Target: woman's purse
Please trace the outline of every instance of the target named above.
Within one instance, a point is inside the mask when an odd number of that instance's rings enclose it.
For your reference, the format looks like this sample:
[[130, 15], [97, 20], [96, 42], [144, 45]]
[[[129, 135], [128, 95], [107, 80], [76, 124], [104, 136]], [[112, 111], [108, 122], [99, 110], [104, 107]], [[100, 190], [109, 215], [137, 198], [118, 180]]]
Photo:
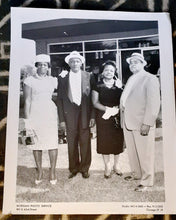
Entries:
[[22, 144], [25, 146], [29, 146], [34, 145], [38, 142], [38, 138], [35, 131], [32, 127], [31, 122], [30, 124], [30, 120], [26, 119], [24, 119], [24, 127], [22, 131], [20, 132], [21, 140]]
[[120, 113], [119, 113], [113, 117], [113, 121], [114, 127], [118, 129], [119, 128], [121, 128], [120, 119]]
[[34, 130], [33, 129], [29, 130], [25, 129], [22, 131], [21, 132], [21, 140], [23, 145], [28, 146], [34, 145], [38, 142], [38, 138]]
[[22, 131], [22, 138], [23, 136], [22, 140], [23, 138], [23, 144], [27, 146], [30, 145], [35, 145], [37, 143], [38, 139], [36, 134], [34, 130], [31, 130], [29, 131], [25, 129]]

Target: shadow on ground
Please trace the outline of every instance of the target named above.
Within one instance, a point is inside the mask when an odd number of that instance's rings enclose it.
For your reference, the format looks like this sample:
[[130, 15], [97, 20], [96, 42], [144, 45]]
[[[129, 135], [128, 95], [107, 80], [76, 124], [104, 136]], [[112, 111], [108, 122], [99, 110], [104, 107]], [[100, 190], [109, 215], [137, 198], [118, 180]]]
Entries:
[[144, 192], [135, 192], [134, 189], [138, 183], [137, 181], [125, 181], [124, 176], [130, 173], [125, 173], [121, 178], [114, 173], [110, 179], [105, 179], [103, 175], [103, 171], [97, 170], [91, 170], [89, 179], [83, 179], [81, 174], [77, 174], [77, 176], [71, 179], [68, 179], [68, 174], [69, 174], [67, 169], [56, 169], [58, 182], [54, 186], [49, 183], [49, 170], [44, 168], [43, 177], [43, 181], [40, 185], [35, 185], [34, 181], [36, 172], [35, 168], [28, 168], [24, 166], [18, 166], [17, 177], [17, 192], [16, 201], [19, 202], [165, 202], [164, 184], [164, 176], [163, 172], [157, 172], [155, 175], [155, 186]]

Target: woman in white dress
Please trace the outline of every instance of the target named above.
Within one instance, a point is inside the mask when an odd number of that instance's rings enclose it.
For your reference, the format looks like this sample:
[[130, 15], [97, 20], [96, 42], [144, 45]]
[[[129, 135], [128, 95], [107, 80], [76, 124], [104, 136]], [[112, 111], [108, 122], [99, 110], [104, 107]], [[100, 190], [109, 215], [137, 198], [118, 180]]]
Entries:
[[41, 54], [36, 56], [36, 61], [35, 65], [37, 69], [35, 76], [31, 76], [27, 77], [24, 81], [24, 94], [25, 104], [24, 109], [26, 125], [34, 130], [37, 136], [37, 140], [35, 144], [31, 148], [33, 149], [33, 153], [37, 168], [37, 178], [35, 179], [35, 183], [38, 184], [42, 182], [42, 150], [48, 150], [50, 161], [51, 166], [50, 171], [50, 184], [56, 184], [57, 180], [55, 171], [58, 151], [58, 127], [57, 108], [55, 104], [52, 100], [52, 95], [54, 91], [57, 87], [57, 78], [50, 76], [49, 72], [50, 64], [50, 57], [45, 54]]

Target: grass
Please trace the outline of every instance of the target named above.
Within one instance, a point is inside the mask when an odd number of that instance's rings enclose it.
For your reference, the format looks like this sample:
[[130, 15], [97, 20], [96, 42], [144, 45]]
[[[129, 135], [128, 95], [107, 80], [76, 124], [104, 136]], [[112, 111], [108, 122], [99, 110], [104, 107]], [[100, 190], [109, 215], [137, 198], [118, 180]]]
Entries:
[[[54, 186], [49, 183], [49, 160], [47, 151], [43, 151], [43, 182], [36, 186], [34, 182], [36, 173], [34, 159], [31, 150], [19, 144], [18, 155], [17, 182], [16, 195], [16, 201], [21, 203], [36, 202], [108, 202], [165, 202], [165, 197], [163, 163], [162, 141], [160, 137], [156, 142], [155, 159], [155, 182], [154, 187], [149, 188], [149, 190], [144, 192], [135, 192], [134, 188], [138, 185], [138, 181], [125, 181], [123, 176], [129, 175], [130, 169], [126, 149], [120, 156], [119, 166], [124, 174], [121, 178], [114, 173], [110, 179], [104, 179], [104, 167], [101, 155], [96, 153], [96, 139], [92, 139], [92, 163], [90, 169], [90, 176], [87, 180], [82, 178], [81, 174], [79, 174], [75, 177], [71, 179], [68, 179], [69, 172], [68, 169], [68, 161], [67, 144], [60, 144], [58, 150], [58, 156], [56, 172], [58, 181]], [[157, 134], [157, 138], [161, 135]]]
[[165, 202], [164, 189], [163, 183], [164, 181], [164, 177], [163, 172], [159, 172], [155, 174], [155, 185], [145, 192], [140, 193], [134, 191], [135, 186], [139, 183], [136, 181], [125, 181], [123, 177], [120, 177], [115, 174], [114, 173], [110, 179], [105, 179], [103, 175], [103, 171], [96, 170], [90, 171], [90, 179], [83, 179], [80, 173], [75, 177], [71, 179], [68, 179], [68, 169], [57, 169], [57, 175], [58, 181], [56, 185], [50, 185], [49, 178], [48, 169], [44, 168], [44, 175], [43, 182], [39, 185], [36, 186], [34, 183], [35, 175], [35, 168], [28, 168], [20, 166], [18, 167], [17, 186], [17, 194], [16, 201], [19, 202], [84, 202]]

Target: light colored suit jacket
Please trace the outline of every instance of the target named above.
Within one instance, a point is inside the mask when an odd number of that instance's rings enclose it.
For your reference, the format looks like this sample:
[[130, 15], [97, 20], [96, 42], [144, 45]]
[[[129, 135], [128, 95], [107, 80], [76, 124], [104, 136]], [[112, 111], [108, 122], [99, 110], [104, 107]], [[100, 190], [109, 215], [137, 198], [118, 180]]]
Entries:
[[125, 107], [123, 113], [123, 119], [128, 130], [140, 130], [142, 124], [151, 125], [149, 126], [154, 126], [159, 112], [160, 106], [160, 89], [159, 82], [156, 76], [153, 75], [145, 71], [142, 71], [144, 72], [138, 74], [142, 74], [140, 78], [134, 84], [129, 95], [128, 96], [125, 103]]

